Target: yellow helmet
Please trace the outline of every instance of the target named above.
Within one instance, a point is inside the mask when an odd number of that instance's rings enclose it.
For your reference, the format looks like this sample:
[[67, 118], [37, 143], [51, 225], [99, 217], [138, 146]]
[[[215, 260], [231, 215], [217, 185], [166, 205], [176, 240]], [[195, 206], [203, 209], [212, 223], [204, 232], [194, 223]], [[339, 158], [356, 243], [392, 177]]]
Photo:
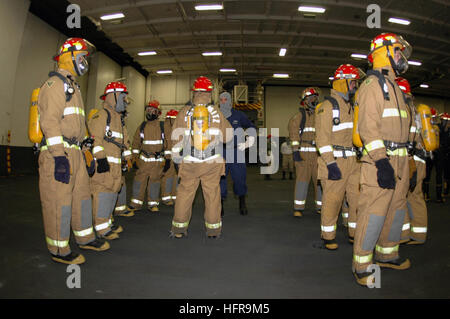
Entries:
[[[399, 75], [406, 72], [408, 68], [408, 58], [411, 56], [412, 48], [409, 43], [400, 36], [393, 33], [382, 33], [376, 37], [371, 41], [370, 50], [368, 57], [369, 62], [372, 63], [374, 68], [379, 68], [389, 66], [391, 66], [398, 76]], [[394, 57], [398, 50], [401, 57], [397, 63], [394, 61]]]

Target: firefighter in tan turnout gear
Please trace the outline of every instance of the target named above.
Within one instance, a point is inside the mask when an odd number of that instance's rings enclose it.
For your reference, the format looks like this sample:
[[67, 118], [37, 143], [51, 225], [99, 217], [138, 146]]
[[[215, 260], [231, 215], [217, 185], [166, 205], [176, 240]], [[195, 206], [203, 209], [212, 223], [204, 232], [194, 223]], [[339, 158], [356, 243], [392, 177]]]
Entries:
[[369, 60], [373, 65], [373, 69], [367, 72], [368, 78], [361, 84], [356, 101], [359, 106], [358, 128], [361, 139], [364, 145], [361, 170], [360, 191], [356, 231], [353, 249], [353, 260], [352, 269], [357, 282], [362, 285], [373, 284], [372, 273], [367, 269], [373, 262], [373, 252], [375, 248], [375, 261], [379, 266], [402, 270], [410, 267], [410, 260], [399, 256], [399, 243], [406, 211], [406, 198], [409, 186], [409, 168], [407, 146], [410, 128], [410, 115], [400, 89], [395, 81], [396, 76], [406, 71], [408, 66], [407, 60], [411, 52], [411, 47], [402, 37], [391, 33], [384, 33], [372, 39]]
[[[192, 105], [185, 106], [179, 113], [174, 124], [172, 138], [174, 145], [172, 149], [172, 155], [180, 161], [179, 170], [180, 183], [177, 192], [177, 199], [175, 203], [175, 209], [170, 236], [180, 238], [187, 235], [187, 231], [192, 213], [192, 204], [198, 187], [201, 181], [205, 205], [204, 219], [208, 238], [216, 238], [220, 236], [222, 228], [221, 213], [221, 200], [220, 179], [225, 173], [225, 163], [221, 154], [222, 144], [231, 141], [234, 135], [232, 127], [222, 114], [217, 106], [212, 104], [212, 96], [213, 85], [208, 78], [201, 76], [194, 82]], [[225, 133], [228, 128], [229, 134]]]
[[49, 79], [41, 86], [38, 100], [39, 122], [43, 135], [39, 158], [39, 185], [42, 207], [46, 241], [53, 260], [57, 262], [69, 264], [82, 264], [85, 260], [83, 255], [71, 251], [69, 243], [71, 225], [77, 243], [80, 248], [100, 251], [109, 249], [109, 244], [102, 240], [96, 239], [92, 224], [92, 202], [90, 192], [89, 177], [86, 168], [86, 163], [80, 148], [83, 141], [87, 138], [83, 100], [75, 77], [84, 75], [88, 69], [87, 56], [93, 52], [94, 47], [86, 40], [79, 38], [69, 38], [63, 44], [55, 58], [58, 64], [58, 70], [49, 74]]
[[402, 233], [401, 242], [405, 242], [408, 244], [422, 244], [425, 242], [427, 233], [427, 208], [422, 189], [422, 184], [426, 174], [426, 159], [429, 155], [425, 149], [422, 134], [422, 125], [420, 121], [420, 116], [417, 111], [414, 104], [409, 82], [403, 78], [399, 77], [395, 80], [404, 94], [405, 100], [409, 107], [413, 116], [411, 120], [410, 135], [409, 141], [412, 145], [410, 157], [415, 161], [416, 172], [412, 173], [409, 190], [407, 196], [407, 206], [408, 212], [405, 216]]
[[317, 90], [313, 88], [307, 88], [302, 92], [299, 112], [290, 119], [288, 126], [288, 130], [292, 148], [296, 171], [296, 181], [294, 197], [294, 217], [301, 217], [305, 208], [306, 201], [309, 185], [311, 178], [314, 185], [317, 211], [320, 213], [322, 202], [322, 197], [321, 188], [318, 184], [317, 175], [317, 161], [318, 155], [314, 140], [315, 136], [315, 117], [314, 112], [318, 102], [318, 98], [319, 94]]
[[[172, 161], [168, 170], [164, 174], [162, 181], [162, 194], [161, 199], [164, 204], [170, 206], [174, 205], [176, 198], [176, 191], [178, 183], [178, 178], [174, 163]], [[165, 156], [171, 157], [172, 142], [171, 138], [173, 124], [174, 124], [178, 111], [172, 109], [167, 112], [166, 117], [164, 124], [164, 130], [167, 137], [165, 140]]]
[[321, 236], [327, 249], [333, 250], [338, 248], [335, 238], [338, 218], [345, 195], [348, 201], [349, 211], [348, 220], [350, 241], [353, 241], [355, 227], [352, 227], [356, 221], [356, 212], [358, 203], [360, 170], [360, 165], [357, 160], [356, 153], [352, 138], [353, 132], [353, 97], [357, 88], [357, 81], [363, 78], [364, 73], [352, 65], [346, 64], [338, 67], [335, 73], [330, 97], [325, 97], [325, 101], [317, 106], [315, 120], [316, 142], [320, 155], [318, 162], [318, 177], [323, 189], [321, 221]]
[[146, 189], [148, 190], [147, 204], [151, 212], [155, 212], [159, 211], [161, 180], [163, 174], [169, 169], [171, 160], [170, 155], [164, 153], [164, 145], [167, 144], [164, 132], [164, 123], [158, 120], [161, 113], [160, 108], [160, 103], [155, 100], [151, 100], [145, 108], [145, 113], [146, 119], [136, 130], [132, 143], [132, 150], [138, 169], [135, 176], [133, 184], [132, 198], [129, 207], [129, 211], [143, 208]]
[[91, 189], [93, 197], [93, 213], [95, 229], [100, 236], [106, 239], [111, 240], [119, 238], [118, 233], [122, 232], [122, 227], [112, 223], [112, 214], [115, 208], [119, 192], [122, 187], [122, 162], [131, 159], [131, 152], [128, 135], [123, 118], [128, 103], [127, 96], [128, 92], [126, 86], [120, 82], [111, 82], [106, 87], [103, 95], [100, 97], [103, 101], [103, 108], [88, 121], [89, 129], [95, 140], [94, 145], [93, 152], [97, 165], [97, 169], [95, 173], [91, 178]]

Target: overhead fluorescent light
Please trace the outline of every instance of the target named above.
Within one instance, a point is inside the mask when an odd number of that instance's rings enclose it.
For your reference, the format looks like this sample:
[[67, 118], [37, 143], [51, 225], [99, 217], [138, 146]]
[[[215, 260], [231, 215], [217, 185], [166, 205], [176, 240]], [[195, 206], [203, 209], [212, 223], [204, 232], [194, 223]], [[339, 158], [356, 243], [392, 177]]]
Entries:
[[330, 75], [329, 80], [333, 81], [331, 80], [334, 80], [334, 78], [335, 77], [331, 76]]
[[417, 61], [408, 61], [408, 64], [416, 66], [420, 66], [423, 64], [421, 62]]
[[429, 88], [429, 85], [427, 84], [421, 84], [420, 87], [423, 88]]
[[222, 52], [203, 52], [202, 55], [205, 56], [222, 56]]
[[362, 59], [366, 59], [367, 57], [367, 55], [354, 53], [350, 55], [352, 56], [350, 57]]
[[156, 55], [157, 54], [156, 51], [147, 51], [143, 52], [139, 52], [138, 54], [139, 56], [143, 56]]
[[111, 20], [123, 18], [126, 16], [122, 13], [113, 13], [115, 14], [110, 14], [101, 16], [100, 19], [103, 20]]
[[274, 76], [272, 77], [277, 78], [289, 78], [289, 74], [277, 73], [276, 73], [272, 75]]
[[285, 48], [281, 48], [279, 52], [279, 56], [285, 56], [287, 49]]
[[156, 72], [159, 74], [172, 74], [173, 73], [172, 70], [160, 70]]
[[221, 4], [205, 4], [201, 5], [197, 5], [195, 6], [195, 10], [199, 11], [214, 10], [221, 10], [223, 9], [223, 5]]
[[223, 68], [218, 71], [222, 72], [236, 72], [236, 69], [228, 68]]
[[319, 7], [305, 6], [299, 6], [298, 11], [302, 12], [319, 13], [323, 13], [327, 10], [324, 8]]
[[392, 17], [388, 19], [388, 22], [399, 24], [405, 25], [409, 25], [410, 23], [410, 21], [408, 20], [398, 18], [394, 18]]

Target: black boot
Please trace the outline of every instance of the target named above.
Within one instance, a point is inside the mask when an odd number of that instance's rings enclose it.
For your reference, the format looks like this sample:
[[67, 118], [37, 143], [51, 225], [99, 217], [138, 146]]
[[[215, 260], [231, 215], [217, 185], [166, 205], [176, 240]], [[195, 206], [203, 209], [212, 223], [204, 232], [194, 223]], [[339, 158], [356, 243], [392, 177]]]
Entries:
[[285, 180], [286, 178], [286, 173], [284, 170], [282, 173], [282, 180]]
[[248, 213], [248, 212], [245, 201], [245, 195], [241, 196], [239, 196], [240, 203], [239, 204], [240, 214], [243, 215], [247, 215]]
[[291, 172], [289, 172], [289, 179], [292, 180], [293, 178], [293, 173]]
[[425, 202], [429, 202], [430, 201], [429, 190], [429, 182], [424, 182], [423, 185], [423, 193]]
[[224, 199], [221, 199], [221, 217], [225, 216], [224, 215], [224, 207], [223, 209], [224, 205], [223, 207]]

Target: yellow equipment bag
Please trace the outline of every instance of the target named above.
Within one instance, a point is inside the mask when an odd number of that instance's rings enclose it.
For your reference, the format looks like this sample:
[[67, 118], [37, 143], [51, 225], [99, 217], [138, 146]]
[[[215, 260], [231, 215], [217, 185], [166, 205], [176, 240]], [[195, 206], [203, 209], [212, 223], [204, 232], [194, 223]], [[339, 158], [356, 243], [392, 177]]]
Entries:
[[208, 110], [205, 105], [198, 105], [194, 107], [192, 118], [193, 143], [195, 148], [199, 150], [205, 150], [211, 141], [210, 137], [208, 136], [207, 131], [209, 127], [209, 123], [210, 119]]
[[358, 91], [355, 93], [354, 100], [354, 112], [353, 127], [353, 131], [352, 136], [353, 144], [357, 147], [363, 147], [363, 145], [358, 129], [358, 120], [359, 110], [359, 106], [356, 102]]
[[429, 105], [421, 104], [417, 107], [417, 111], [420, 117], [422, 125], [421, 135], [424, 143], [425, 151], [432, 151], [436, 150], [439, 146], [439, 131], [438, 127], [432, 124], [431, 121], [432, 116]]
[[39, 121], [38, 102], [38, 98], [40, 90], [40, 88], [38, 88], [33, 90], [31, 97], [31, 103], [29, 111], [29, 119], [28, 136], [30, 141], [35, 144], [37, 143], [41, 143], [43, 136], [43, 134], [40, 127]]

